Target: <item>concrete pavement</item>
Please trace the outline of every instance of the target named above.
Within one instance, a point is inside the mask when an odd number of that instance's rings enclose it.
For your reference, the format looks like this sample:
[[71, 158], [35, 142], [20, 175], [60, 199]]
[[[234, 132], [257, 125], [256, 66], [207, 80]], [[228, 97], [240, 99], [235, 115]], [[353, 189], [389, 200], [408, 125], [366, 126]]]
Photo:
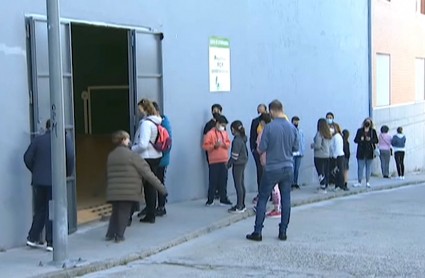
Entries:
[[423, 200], [425, 193], [425, 186], [420, 185], [341, 198], [295, 208], [293, 212], [288, 232], [288, 242], [278, 241], [277, 236], [279, 219], [266, 219], [262, 242], [247, 241], [244, 236], [253, 230], [253, 219], [248, 219], [145, 259], [128, 265], [105, 271], [84, 276], [84, 278], [108, 278], [119, 277], [123, 278], [150, 277], [175, 278], [182, 277], [274, 277], [320, 278], [341, 277], [424, 277], [425, 271], [425, 238], [423, 234], [425, 227], [425, 208]]
[[[226, 209], [218, 206], [210, 208], [204, 206], [205, 200], [187, 202], [168, 205], [168, 216], [158, 219], [155, 225], [142, 224], [136, 221], [126, 232], [126, 241], [120, 244], [110, 243], [103, 241], [106, 230], [107, 223], [103, 222], [81, 227], [78, 232], [69, 237], [69, 256], [71, 260], [81, 260], [75, 268], [62, 269], [49, 265], [52, 255], [41, 250], [34, 250], [24, 247], [0, 252], [0, 268], [5, 277], [72, 277], [110, 268], [145, 258], [220, 228], [224, 227], [253, 215], [252, 209], [243, 214], [233, 215], [228, 214]], [[293, 192], [292, 197], [293, 206], [297, 206], [352, 194], [366, 192], [365, 188], [353, 189], [349, 192], [343, 192], [323, 194], [317, 194], [316, 185], [310, 185]], [[380, 190], [425, 182], [425, 174], [415, 174], [407, 177], [404, 181], [372, 178], [372, 190]], [[248, 202], [255, 195], [250, 193], [247, 197]]]

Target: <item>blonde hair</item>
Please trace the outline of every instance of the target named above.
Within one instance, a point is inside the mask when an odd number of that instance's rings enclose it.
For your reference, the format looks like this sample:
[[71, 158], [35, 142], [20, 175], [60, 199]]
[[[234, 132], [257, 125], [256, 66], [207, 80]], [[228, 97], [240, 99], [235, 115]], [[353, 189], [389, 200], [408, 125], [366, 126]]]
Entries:
[[112, 141], [114, 145], [121, 145], [123, 141], [123, 140], [131, 138], [130, 137], [130, 135], [125, 131], [119, 130], [121, 131], [117, 131], [112, 134]]
[[341, 134], [342, 136], [342, 130], [340, 125], [336, 123], [333, 124], [333, 125], [335, 129], [335, 132]]
[[151, 101], [147, 99], [143, 99], [139, 101], [138, 106], [141, 106], [145, 112], [147, 116], [152, 116], [157, 114], [157, 109], [156, 111], [155, 107]]

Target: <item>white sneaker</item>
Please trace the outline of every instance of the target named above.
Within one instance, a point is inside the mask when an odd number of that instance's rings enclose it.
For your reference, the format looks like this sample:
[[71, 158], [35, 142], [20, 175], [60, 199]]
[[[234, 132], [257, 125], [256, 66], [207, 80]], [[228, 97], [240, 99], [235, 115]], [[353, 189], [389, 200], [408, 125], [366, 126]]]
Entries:
[[371, 186], [369, 182], [366, 183], [366, 188], [371, 188]]
[[53, 247], [51, 246], [47, 246], [46, 249], [46, 251], [51, 252], [53, 252]]
[[40, 248], [44, 247], [44, 244], [41, 244], [37, 242], [33, 242], [29, 240], [27, 240], [26, 245], [33, 248]]
[[361, 185], [361, 183], [359, 182], [355, 183], [354, 182], [353, 187], [360, 187]]
[[405, 180], [405, 177], [403, 176], [400, 178], [403, 180]]

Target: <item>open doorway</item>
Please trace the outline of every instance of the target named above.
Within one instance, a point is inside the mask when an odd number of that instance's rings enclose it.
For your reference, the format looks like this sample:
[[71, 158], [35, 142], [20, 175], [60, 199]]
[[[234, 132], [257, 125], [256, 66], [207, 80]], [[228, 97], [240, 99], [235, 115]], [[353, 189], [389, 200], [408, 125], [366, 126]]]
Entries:
[[78, 224], [95, 220], [103, 212], [108, 213], [109, 206], [105, 205], [106, 181], [106, 168], [107, 156], [113, 148], [111, 141], [111, 133], [117, 130], [124, 130], [130, 133], [130, 105], [129, 82], [128, 45], [128, 30], [124, 29], [94, 26], [85, 24], [77, 24], [71, 23], [73, 78], [75, 129], [76, 169], [76, 183], [78, 218]]

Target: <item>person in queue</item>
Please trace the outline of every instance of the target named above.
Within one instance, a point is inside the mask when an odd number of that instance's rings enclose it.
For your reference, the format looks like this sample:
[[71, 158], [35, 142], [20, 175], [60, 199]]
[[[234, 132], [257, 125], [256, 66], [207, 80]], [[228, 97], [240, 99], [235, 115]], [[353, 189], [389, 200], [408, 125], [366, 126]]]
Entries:
[[110, 218], [108, 230], [106, 236], [107, 241], [115, 240], [118, 243], [125, 240], [124, 235], [127, 226], [128, 216], [135, 202], [143, 202], [143, 189], [144, 184], [149, 184], [165, 198], [167, 194], [165, 187], [152, 171], [148, 163], [140, 156], [136, 153], [130, 150], [130, 137], [128, 133], [124, 131], [117, 131], [112, 136], [112, 142], [117, 147], [108, 155], [107, 164], [107, 202], [112, 203], [112, 214]]

